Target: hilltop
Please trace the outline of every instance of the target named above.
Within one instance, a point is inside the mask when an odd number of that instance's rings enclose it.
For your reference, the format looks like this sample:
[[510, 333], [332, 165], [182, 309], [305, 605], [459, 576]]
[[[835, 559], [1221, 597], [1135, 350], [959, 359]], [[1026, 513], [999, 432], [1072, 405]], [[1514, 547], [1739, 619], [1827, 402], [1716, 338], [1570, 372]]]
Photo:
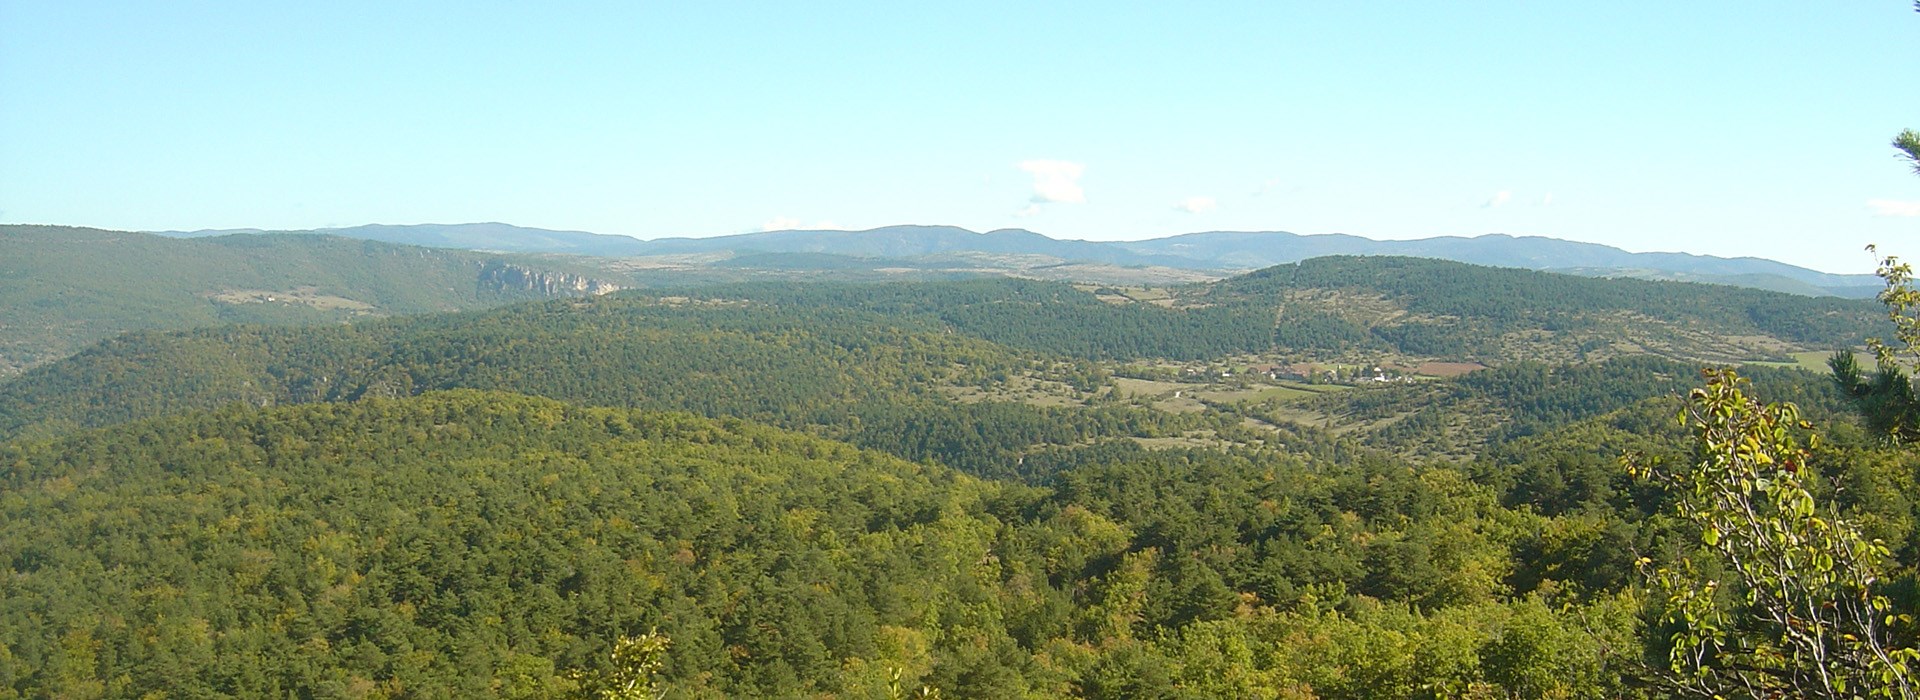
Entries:
[[323, 235], [234, 235], [178, 240], [147, 234], [67, 227], [0, 224], [0, 378], [63, 357], [92, 342], [129, 330], [186, 328], [236, 323], [326, 323], [373, 316], [472, 309], [515, 301], [609, 290], [617, 286], [597, 278], [594, 268], [539, 258], [404, 246]]

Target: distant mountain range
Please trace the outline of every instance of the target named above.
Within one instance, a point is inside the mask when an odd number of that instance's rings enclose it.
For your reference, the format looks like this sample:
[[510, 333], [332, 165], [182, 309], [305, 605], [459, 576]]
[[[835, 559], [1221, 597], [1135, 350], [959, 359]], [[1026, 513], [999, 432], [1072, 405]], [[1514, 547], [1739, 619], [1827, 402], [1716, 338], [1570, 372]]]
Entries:
[[812, 253], [787, 265], [813, 260], [839, 268], [850, 264], [845, 258], [884, 258], [897, 260], [961, 254], [1043, 256], [1069, 262], [1236, 272], [1330, 255], [1388, 255], [1426, 257], [1484, 265], [1556, 271], [1589, 276], [1629, 277], [1725, 284], [1816, 296], [1870, 297], [1882, 286], [1875, 276], [1831, 274], [1762, 258], [1729, 258], [1681, 253], [1635, 253], [1609, 246], [1542, 237], [1493, 234], [1471, 237], [1448, 236], [1414, 240], [1376, 240], [1344, 234], [1303, 235], [1284, 232], [1201, 232], [1140, 241], [1106, 242], [1056, 239], [1024, 229], [1004, 229], [980, 233], [953, 226], [893, 226], [861, 231], [825, 230], [786, 230], [700, 238], [637, 239], [625, 236], [520, 227], [502, 223], [374, 225], [304, 231], [273, 232], [253, 229], [157, 233], [178, 238], [245, 233], [316, 233], [420, 246], [528, 253], [554, 253], [614, 257], [690, 254], [722, 254], [769, 259], [755, 254]]
[[237, 234], [314, 233], [416, 246], [509, 252], [554, 253], [601, 256], [622, 256], [645, 255], [647, 242], [627, 236], [574, 231], [558, 231], [515, 226], [502, 223], [472, 223], [468, 224], [373, 225], [305, 230], [228, 229], [187, 231], [154, 231], [159, 235], [178, 238], [196, 238]]

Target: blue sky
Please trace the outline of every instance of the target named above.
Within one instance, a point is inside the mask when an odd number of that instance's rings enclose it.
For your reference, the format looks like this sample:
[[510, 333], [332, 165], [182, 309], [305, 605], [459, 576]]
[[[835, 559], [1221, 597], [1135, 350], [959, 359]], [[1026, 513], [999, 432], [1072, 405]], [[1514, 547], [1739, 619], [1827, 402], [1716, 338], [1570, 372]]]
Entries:
[[1920, 184], [1886, 144], [1899, 129], [1920, 125], [1920, 18], [1904, 0], [1839, 2], [1379, 3], [497, 3], [0, 2], [0, 222], [69, 224], [140, 230], [486, 221], [652, 237], [729, 234], [777, 226], [863, 228], [900, 223], [1027, 228], [1058, 237], [1117, 241], [1204, 230], [1281, 230], [1391, 238], [1506, 233], [1602, 242], [1626, 248], [1769, 257], [1836, 272], [1871, 271], [1864, 244], [1920, 258]]

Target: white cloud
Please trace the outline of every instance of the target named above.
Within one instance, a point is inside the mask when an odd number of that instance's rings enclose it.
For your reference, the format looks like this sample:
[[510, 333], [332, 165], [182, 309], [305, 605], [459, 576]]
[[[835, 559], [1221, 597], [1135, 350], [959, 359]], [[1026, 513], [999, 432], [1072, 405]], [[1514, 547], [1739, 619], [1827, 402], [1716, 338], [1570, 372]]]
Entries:
[[1037, 203], [1029, 203], [1026, 207], [1019, 211], [1015, 212], [1014, 216], [1023, 218], [1033, 216], [1039, 213], [1041, 206]]
[[1503, 205], [1509, 202], [1513, 196], [1511, 190], [1503, 190], [1496, 193], [1482, 205], [1482, 208], [1495, 208]]
[[1272, 178], [1264, 181], [1251, 195], [1257, 197], [1263, 196], [1276, 190], [1283, 184], [1281, 179], [1277, 178]]
[[1078, 182], [1085, 169], [1084, 164], [1052, 160], [1028, 160], [1018, 163], [1018, 168], [1031, 174], [1034, 179], [1034, 193], [1030, 201], [1035, 204], [1050, 203], [1085, 203], [1085, 192]]
[[1217, 208], [1217, 202], [1213, 197], [1196, 195], [1185, 198], [1175, 205], [1175, 209], [1194, 214], [1203, 213]]
[[1867, 205], [1874, 210], [1875, 214], [1879, 216], [1898, 217], [1920, 217], [1920, 202], [1876, 199], [1867, 200]]
[[1554, 194], [1550, 192], [1543, 196], [1540, 202], [1540, 206], [1552, 206], [1554, 199]]

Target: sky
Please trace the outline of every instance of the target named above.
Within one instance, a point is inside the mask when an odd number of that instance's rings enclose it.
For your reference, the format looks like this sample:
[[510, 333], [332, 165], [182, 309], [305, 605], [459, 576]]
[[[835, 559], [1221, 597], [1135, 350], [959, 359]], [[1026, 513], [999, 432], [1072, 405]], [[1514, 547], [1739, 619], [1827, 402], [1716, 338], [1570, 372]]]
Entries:
[[646, 237], [722, 235], [775, 228], [865, 228], [907, 223], [1031, 229], [1058, 238], [1128, 240], [1207, 230], [1278, 230], [1394, 239], [1503, 233], [1597, 242], [1634, 250], [1766, 257], [1833, 272], [1871, 272], [1870, 242], [1888, 253], [1920, 258], [1920, 181], [1887, 144], [1900, 129], [1920, 126], [1920, 16], [1906, 0], [1698, 2], [1206, 3], [888, 2], [117, 2], [0, 0], [0, 223], [49, 223], [132, 230], [267, 229], [485, 221]]

